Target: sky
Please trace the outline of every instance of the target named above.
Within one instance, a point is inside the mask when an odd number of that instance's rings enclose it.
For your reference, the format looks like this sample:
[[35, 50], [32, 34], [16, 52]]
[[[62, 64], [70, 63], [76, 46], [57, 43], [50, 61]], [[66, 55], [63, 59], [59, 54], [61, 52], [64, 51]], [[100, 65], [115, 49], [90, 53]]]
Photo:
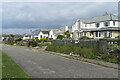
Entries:
[[2, 33], [5, 34], [22, 34], [26, 33], [30, 30], [41, 29], [47, 30], [52, 29], [56, 29], [64, 26], [67, 25], [70, 27], [73, 25], [78, 18], [90, 18], [96, 16], [100, 16], [104, 13], [106, 12], [111, 13], [115, 15], [118, 15], [118, 3], [116, 2], [6, 2], [2, 3], [2, 6], [0, 6], [0, 12], [2, 12], [2, 21], [0, 21], [1, 24], [2, 22]]

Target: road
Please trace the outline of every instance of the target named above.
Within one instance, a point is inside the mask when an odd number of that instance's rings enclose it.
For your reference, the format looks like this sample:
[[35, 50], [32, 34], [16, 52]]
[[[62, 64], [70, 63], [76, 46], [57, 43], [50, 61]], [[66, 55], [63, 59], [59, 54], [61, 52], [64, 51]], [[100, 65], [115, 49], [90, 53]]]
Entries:
[[47, 52], [42, 50], [40, 51], [35, 51], [28, 48], [17, 47], [13, 46], [3, 45], [2, 48], [3, 52], [4, 52], [10, 56], [25, 72], [33, 78], [117, 78], [118, 76], [118, 71], [114, 69], [110, 68], [108, 68], [85, 62], [78, 61], [76, 60], [70, 59], [60, 56], [50, 54]]

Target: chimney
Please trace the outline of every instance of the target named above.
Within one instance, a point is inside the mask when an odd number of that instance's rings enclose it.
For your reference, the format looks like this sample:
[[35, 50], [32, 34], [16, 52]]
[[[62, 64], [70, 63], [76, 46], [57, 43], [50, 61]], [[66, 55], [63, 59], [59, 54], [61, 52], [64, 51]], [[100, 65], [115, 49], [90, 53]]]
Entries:
[[65, 32], [68, 31], [68, 25], [66, 25], [65, 28]]

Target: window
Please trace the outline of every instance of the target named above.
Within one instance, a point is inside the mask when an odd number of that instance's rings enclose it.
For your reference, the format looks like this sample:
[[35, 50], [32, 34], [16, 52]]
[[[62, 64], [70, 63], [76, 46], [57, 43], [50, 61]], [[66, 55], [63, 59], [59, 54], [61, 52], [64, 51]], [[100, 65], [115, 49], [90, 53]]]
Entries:
[[95, 32], [95, 37], [98, 37], [98, 32]]
[[96, 23], [96, 27], [99, 27], [100, 25], [100, 23]]
[[91, 32], [90, 35], [91, 37]]
[[90, 32], [90, 36], [92, 36], [92, 32]]
[[42, 38], [42, 35], [39, 36]]
[[113, 26], [115, 26], [115, 21], [113, 21]]
[[109, 26], [109, 22], [104, 22], [104, 26], [107, 26], [105, 27]]
[[96, 32], [94, 33], [95, 37], [101, 37], [101, 32]]
[[80, 31], [80, 36], [81, 38], [82, 34]]
[[38, 39], [38, 37], [35, 37], [35, 39]]
[[87, 24], [85, 24], [85, 27], [87, 27]]
[[31, 37], [34, 38], [34, 36]]
[[110, 32], [108, 31], [104, 31], [103, 34], [104, 37], [110, 37]]
[[87, 32], [84, 32], [84, 36], [86, 36]]
[[99, 37], [101, 37], [101, 32], [97, 32], [99, 33]]
[[107, 37], [107, 32], [105, 30], [103, 33], [104, 38], [105, 37]]

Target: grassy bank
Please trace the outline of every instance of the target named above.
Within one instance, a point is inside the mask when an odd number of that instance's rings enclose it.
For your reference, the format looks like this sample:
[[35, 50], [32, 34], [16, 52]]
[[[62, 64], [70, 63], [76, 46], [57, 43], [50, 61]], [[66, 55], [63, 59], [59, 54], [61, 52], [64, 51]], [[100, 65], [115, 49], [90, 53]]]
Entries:
[[29, 77], [17, 64], [7, 55], [3, 52], [0, 51], [0, 52], [2, 55], [2, 78], [27, 78], [24, 80], [29, 79]]
[[107, 53], [101, 53], [97, 51], [97, 50], [93, 48], [89, 48], [80, 46], [74, 46], [60, 45], [47, 45], [49, 46], [45, 49], [48, 51], [50, 51], [62, 53], [72, 55], [70, 54], [75, 55], [79, 55], [76, 57], [81, 57], [85, 58], [92, 59], [100, 60], [113, 63], [120, 63], [120, 62], [117, 58], [112, 55], [108, 55]]

